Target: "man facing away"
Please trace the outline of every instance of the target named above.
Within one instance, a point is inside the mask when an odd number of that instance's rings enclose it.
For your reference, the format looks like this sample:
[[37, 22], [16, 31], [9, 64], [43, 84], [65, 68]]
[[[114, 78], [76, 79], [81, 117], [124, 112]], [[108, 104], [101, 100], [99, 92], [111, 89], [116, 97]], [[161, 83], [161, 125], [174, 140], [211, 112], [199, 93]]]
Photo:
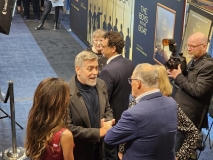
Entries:
[[70, 106], [68, 108], [68, 118], [67, 125], [68, 129], [72, 132], [74, 139], [75, 144], [74, 155], [75, 160], [103, 160], [103, 138], [108, 130], [114, 123], [112, 110], [109, 105], [107, 92], [105, 83], [101, 80], [97, 78], [98, 70], [98, 57], [94, 53], [87, 51], [83, 51], [77, 55], [75, 59], [75, 68], [76, 74], [72, 78], [68, 84], [69, 84], [71, 98], [70, 102]]
[[[200, 32], [196, 32], [189, 37], [186, 45], [188, 52], [189, 57], [192, 58], [188, 65], [188, 72], [186, 76], [183, 75], [179, 64], [178, 69], [168, 70], [169, 77], [173, 78], [176, 85], [179, 87], [174, 97], [180, 107], [189, 118], [195, 125], [200, 131], [203, 128], [208, 128], [208, 122], [207, 115], [209, 106], [213, 91], [213, 60], [206, 52], [208, 40], [204, 34]], [[185, 137], [181, 132], [177, 132], [176, 151], [179, 151], [180, 147], [181, 147]], [[195, 157], [194, 159], [196, 159], [196, 155]]]
[[[130, 60], [125, 58], [122, 56], [122, 52], [124, 47], [124, 41], [120, 33], [118, 32], [113, 31], [109, 31], [103, 36], [102, 45], [102, 52], [104, 56], [104, 57], [108, 58], [107, 63], [107, 64], [99, 74], [99, 78], [103, 80], [106, 83], [109, 100], [110, 106], [111, 107], [113, 111], [113, 115], [116, 121], [120, 119], [122, 112], [126, 110], [128, 108], [129, 102], [129, 98], [131, 90], [131, 86], [128, 83], [127, 79], [131, 76], [134, 69], [134, 65], [133, 64]], [[118, 159], [117, 154], [117, 147], [105, 146], [105, 160], [116, 160]]]
[[108, 131], [104, 139], [106, 144], [115, 145], [125, 143], [125, 151], [122, 160], [139, 160], [143, 159], [150, 160], [174, 160], [175, 158], [174, 150], [175, 138], [177, 127], [177, 104], [172, 98], [163, 96], [158, 87], [158, 73], [155, 67], [149, 64], [145, 63], [137, 65], [132, 75], [128, 80], [132, 87], [132, 96], [136, 98], [137, 104], [133, 107], [123, 112], [121, 118], [115, 126]]

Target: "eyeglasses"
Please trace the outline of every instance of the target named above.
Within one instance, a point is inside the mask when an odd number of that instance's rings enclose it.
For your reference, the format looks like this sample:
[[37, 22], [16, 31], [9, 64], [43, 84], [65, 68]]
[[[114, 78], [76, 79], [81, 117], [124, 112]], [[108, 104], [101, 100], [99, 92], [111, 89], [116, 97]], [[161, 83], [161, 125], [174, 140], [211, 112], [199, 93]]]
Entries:
[[94, 39], [93, 42], [96, 43], [101, 43], [103, 41], [101, 40]]
[[137, 79], [128, 78], [128, 83], [131, 84], [132, 84], [132, 81], [135, 80], [141, 81]]
[[193, 45], [189, 45], [187, 43], [185, 47], [188, 49], [194, 49], [199, 46], [203, 45], [205, 44], [200, 44], [195, 46]]

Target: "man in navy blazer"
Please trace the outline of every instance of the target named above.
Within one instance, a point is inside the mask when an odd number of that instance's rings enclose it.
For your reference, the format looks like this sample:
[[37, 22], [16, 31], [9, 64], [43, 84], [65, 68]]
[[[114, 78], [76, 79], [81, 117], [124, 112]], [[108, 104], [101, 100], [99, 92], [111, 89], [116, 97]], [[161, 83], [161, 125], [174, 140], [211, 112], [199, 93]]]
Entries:
[[113, 115], [116, 121], [118, 121], [123, 111], [127, 109], [129, 104], [129, 98], [131, 91], [131, 87], [128, 83], [128, 78], [131, 76], [134, 69], [134, 66], [131, 60], [124, 58], [121, 54], [124, 47], [124, 41], [122, 37], [119, 32], [111, 31], [105, 34], [102, 41], [102, 53], [107, 59], [108, 57], [107, 64], [103, 69], [99, 75], [99, 78], [103, 80], [106, 83], [108, 94], [110, 106], [111, 107], [113, 111]]
[[[124, 58], [121, 54], [124, 47], [124, 41], [120, 33], [118, 32], [112, 31], [108, 31], [104, 36], [102, 42], [102, 52], [105, 57], [108, 58], [107, 63], [107, 64], [103, 69], [99, 75], [99, 78], [103, 80], [106, 83], [109, 100], [110, 106], [111, 107], [113, 111], [113, 115], [116, 121], [120, 119], [122, 112], [126, 110], [128, 108], [129, 102], [129, 98], [131, 90], [131, 86], [128, 83], [128, 78], [131, 76], [134, 69], [134, 66], [131, 60]], [[116, 147], [105, 146], [105, 160], [116, 160], [118, 159], [117, 155], [117, 151]]]
[[163, 96], [158, 87], [158, 73], [155, 67], [149, 64], [139, 64], [135, 69], [133, 73], [131, 78], [129, 78], [129, 83], [131, 83], [132, 89], [132, 94], [136, 99], [137, 104], [133, 107], [123, 112], [121, 118], [115, 126], [108, 131], [104, 139], [106, 144], [112, 145], [116, 145], [120, 144], [125, 143], [125, 151], [122, 160], [174, 160], [175, 158], [174, 148], [176, 131], [177, 129], [177, 104], [172, 98]]

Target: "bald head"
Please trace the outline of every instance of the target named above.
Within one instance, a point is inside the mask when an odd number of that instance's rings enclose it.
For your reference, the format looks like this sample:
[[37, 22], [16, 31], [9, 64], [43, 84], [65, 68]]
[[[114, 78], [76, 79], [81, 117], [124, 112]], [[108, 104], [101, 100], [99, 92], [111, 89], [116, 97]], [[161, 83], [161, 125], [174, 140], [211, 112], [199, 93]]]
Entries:
[[208, 38], [201, 32], [197, 32], [193, 34], [187, 39], [189, 40], [191, 40], [196, 41], [201, 43], [199, 44], [205, 44], [206, 46], [208, 42]]
[[195, 32], [197, 33], [194, 33], [188, 38], [187, 45], [188, 54], [190, 58], [194, 58], [194, 60], [197, 60], [198, 59], [206, 53], [207, 46], [208, 40], [208, 39], [204, 34], [200, 32]]

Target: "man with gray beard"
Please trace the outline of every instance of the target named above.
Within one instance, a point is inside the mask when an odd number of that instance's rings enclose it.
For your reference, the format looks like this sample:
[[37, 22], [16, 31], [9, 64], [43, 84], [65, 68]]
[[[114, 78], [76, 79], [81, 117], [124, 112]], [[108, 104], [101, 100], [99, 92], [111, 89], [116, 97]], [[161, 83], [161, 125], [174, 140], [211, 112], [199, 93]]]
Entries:
[[75, 144], [74, 155], [74, 160], [82, 160], [86, 159], [91, 160], [103, 160], [103, 139], [107, 131], [111, 128], [114, 123], [112, 110], [109, 105], [107, 92], [105, 82], [97, 78], [98, 72], [98, 57], [93, 53], [89, 51], [83, 51], [77, 55], [75, 59], [75, 68], [76, 74], [72, 78], [68, 84], [70, 89], [70, 94], [71, 98], [69, 107], [68, 108], [68, 115], [67, 128], [72, 132], [74, 139]]

